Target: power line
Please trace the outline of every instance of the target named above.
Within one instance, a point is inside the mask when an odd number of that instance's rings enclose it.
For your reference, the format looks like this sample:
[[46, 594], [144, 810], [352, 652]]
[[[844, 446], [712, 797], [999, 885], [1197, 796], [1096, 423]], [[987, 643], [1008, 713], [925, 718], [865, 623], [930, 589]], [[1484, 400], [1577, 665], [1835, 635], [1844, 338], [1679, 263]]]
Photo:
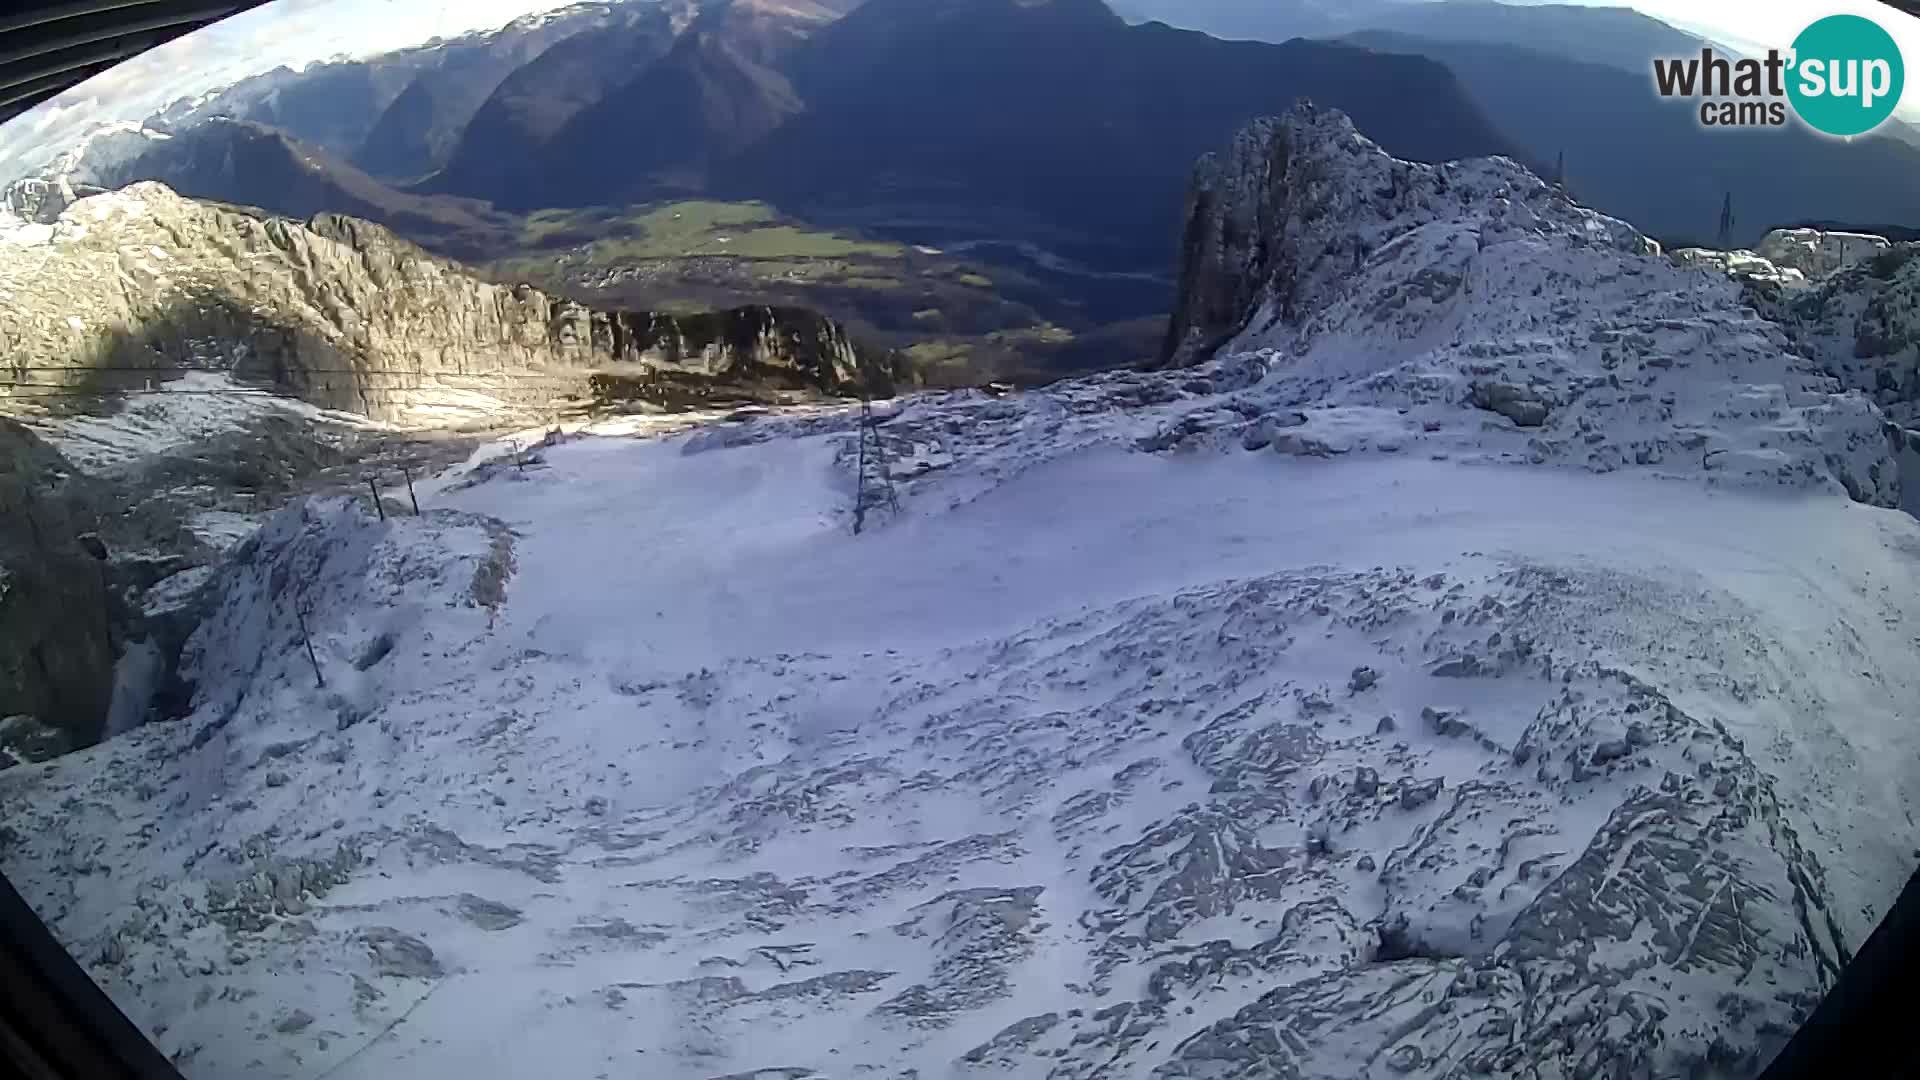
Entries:
[[[279, 393], [287, 389], [331, 389], [334, 384], [323, 383], [304, 383], [297, 387], [290, 384], [276, 384], [280, 389], [267, 386], [250, 387], [246, 386], [171, 389], [130, 385], [117, 388], [119, 392], [151, 394]], [[71, 390], [83, 388], [83, 383], [37, 382], [0, 379], [0, 390], [15, 389]], [[585, 381], [582, 377], [521, 375], [508, 377], [519, 383], [579, 384]], [[368, 386], [364, 389], [417, 389], [440, 388], [445, 384], [436, 381], [428, 382], [429, 377], [414, 372], [414, 377], [423, 381], [404, 385], [389, 383]], [[493, 376], [475, 376], [432, 377], [434, 378], [493, 378]], [[357, 389], [351, 384], [344, 384], [339, 389]]]
[[[0, 371], [21, 372], [32, 371], [113, 372], [181, 376], [197, 374], [230, 375], [230, 371], [222, 369], [187, 367], [165, 367], [130, 365], [62, 365], [0, 364]], [[349, 367], [326, 368], [302, 367], [293, 370], [297, 372], [320, 374], [351, 374], [376, 373], [425, 375], [430, 373], [416, 367], [401, 368]], [[519, 378], [518, 373], [503, 370], [482, 372], [443, 372], [450, 375], [467, 374], [501, 375]]]
[[[50, 387], [39, 393], [22, 393], [0, 392], [0, 401], [14, 401], [71, 398], [98, 399], [173, 396], [267, 397], [283, 400], [299, 400], [296, 395], [262, 390], [223, 389], [162, 391], [126, 390], [78, 390], [56, 389]], [[414, 387], [386, 387], [367, 389], [341, 388], [338, 393], [383, 400], [395, 399], [401, 395], [445, 391], [451, 393], [463, 392], [461, 387], [418, 386]], [[576, 384], [568, 380], [565, 385], [571, 386]]]
[[[300, 394], [318, 392], [376, 400], [392, 400], [402, 394], [487, 392], [487, 387], [463, 387], [457, 383], [466, 378], [509, 382], [514, 391], [543, 386], [578, 392], [592, 375], [605, 373], [585, 367], [567, 375], [502, 371], [474, 372], [424, 372], [418, 369], [384, 369], [302, 369], [301, 375], [404, 376], [417, 381], [362, 385], [298, 380], [300, 386], [284, 380], [271, 386], [236, 386], [201, 388], [170, 388], [152, 385], [139, 386], [136, 380], [107, 380], [125, 385], [88, 386], [54, 381], [36, 381], [0, 378], [0, 401], [152, 398], [164, 396], [261, 397], [298, 400]], [[0, 367], [0, 375], [27, 370], [96, 373], [103, 372], [179, 376], [207, 369], [163, 369], [121, 366], [89, 367], [67, 366], [10, 367]]]
[[[417, 381], [404, 385], [389, 383], [359, 387], [346, 383], [338, 389], [419, 389], [442, 388], [452, 381], [466, 379], [509, 380], [518, 383], [544, 383], [574, 385], [584, 382], [593, 372], [583, 372], [578, 375], [555, 375], [508, 373], [427, 373], [414, 371], [392, 373], [397, 376], [410, 377]], [[271, 385], [167, 388], [163, 385], [142, 387], [127, 380], [120, 380], [121, 385], [106, 387], [116, 392], [144, 394], [277, 394], [289, 389], [333, 389], [334, 383], [305, 380], [276, 382]], [[85, 384], [0, 378], [0, 389], [36, 389], [59, 391], [81, 389]]]

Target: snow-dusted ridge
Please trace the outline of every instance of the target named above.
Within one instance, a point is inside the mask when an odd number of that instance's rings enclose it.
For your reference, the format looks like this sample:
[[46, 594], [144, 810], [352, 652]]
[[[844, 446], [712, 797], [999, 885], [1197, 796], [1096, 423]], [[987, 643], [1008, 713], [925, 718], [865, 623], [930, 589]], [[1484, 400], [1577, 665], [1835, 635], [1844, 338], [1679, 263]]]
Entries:
[[167, 132], [132, 121], [106, 121], [87, 128], [75, 141], [29, 174], [0, 185], [0, 209], [27, 221], [45, 225], [51, 225], [61, 210], [83, 197], [116, 186], [110, 182], [116, 173], [171, 137]]
[[1631, 226], [1572, 203], [1564, 194], [1504, 157], [1431, 166], [1395, 160], [1359, 134], [1343, 113], [1309, 108], [1249, 127], [1222, 158], [1203, 161], [1197, 173], [1181, 309], [1182, 357], [1214, 345], [1225, 355], [1257, 354], [1276, 366], [1262, 405], [1324, 417], [1336, 447], [1354, 444], [1350, 431], [1386, 431], [1389, 444], [1437, 432], [1479, 454], [1502, 442], [1506, 459], [1565, 464], [1600, 472], [1637, 467], [1743, 485], [1827, 485], [1879, 506], [1900, 506], [1903, 492], [1887, 417], [1798, 349], [1785, 327], [1760, 316], [1735, 280], [1674, 265]]
[[[586, 434], [422, 484], [427, 514], [381, 520], [345, 501], [289, 507], [229, 558], [218, 610], [196, 636], [197, 711], [47, 765], [0, 772], [0, 864], [123, 1005], [192, 1076], [1145, 1077], [1752, 1076], [1819, 997], [1914, 869], [1920, 777], [1920, 522], [1877, 505], [1899, 477], [1875, 407], [1807, 368], [1725, 283], [1637, 250], [1625, 233], [1570, 232], [1500, 163], [1455, 166], [1451, 209], [1395, 226], [1335, 202], [1306, 224], [1373, 237], [1370, 253], [1295, 259], [1314, 302], [1275, 319], [1272, 265], [1246, 294], [1262, 308], [1209, 363], [1182, 371], [1101, 375], [1003, 399], [965, 393], [903, 400], [878, 428], [901, 512], [852, 537], [853, 411], [781, 412], [654, 439]], [[1397, 171], [1328, 113], [1281, 120], [1295, 166]]]

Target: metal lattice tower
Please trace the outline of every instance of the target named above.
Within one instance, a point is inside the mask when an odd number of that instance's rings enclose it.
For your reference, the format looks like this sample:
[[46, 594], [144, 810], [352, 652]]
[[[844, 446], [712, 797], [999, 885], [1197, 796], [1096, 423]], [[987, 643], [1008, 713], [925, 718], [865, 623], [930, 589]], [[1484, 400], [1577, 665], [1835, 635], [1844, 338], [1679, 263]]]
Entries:
[[869, 396], [863, 393], [860, 419], [856, 477], [856, 495], [853, 532], [857, 535], [863, 531], [868, 510], [882, 507], [892, 513], [898, 513], [898, 500], [887, 465], [884, 445], [881, 440]]

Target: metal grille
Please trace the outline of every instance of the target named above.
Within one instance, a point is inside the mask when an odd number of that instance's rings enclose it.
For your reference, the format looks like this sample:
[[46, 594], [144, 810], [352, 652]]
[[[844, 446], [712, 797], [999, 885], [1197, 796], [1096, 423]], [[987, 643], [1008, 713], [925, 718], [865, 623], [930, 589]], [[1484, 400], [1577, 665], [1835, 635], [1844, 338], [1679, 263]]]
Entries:
[[68, 0], [64, 2], [23, 1], [4, 5], [5, 14], [0, 16], [0, 123], [126, 59], [233, 14], [262, 5], [267, 0]]

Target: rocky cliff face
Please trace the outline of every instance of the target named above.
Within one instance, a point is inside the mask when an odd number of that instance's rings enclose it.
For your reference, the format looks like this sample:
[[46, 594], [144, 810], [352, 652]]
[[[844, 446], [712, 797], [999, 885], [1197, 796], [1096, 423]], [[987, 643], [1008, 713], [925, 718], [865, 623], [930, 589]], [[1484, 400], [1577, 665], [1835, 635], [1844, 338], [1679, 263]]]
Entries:
[[111, 696], [114, 653], [105, 562], [77, 538], [90, 532], [94, 522], [70, 489], [78, 481], [63, 459], [22, 426], [0, 418], [0, 768], [12, 757], [34, 757], [98, 738]]
[[[693, 403], [735, 393], [735, 387], [754, 386], [772, 392], [804, 392], [832, 385], [856, 392], [862, 387], [859, 350], [839, 324], [817, 313], [791, 307], [753, 306], [687, 316], [639, 313], [610, 315], [606, 325], [611, 353], [622, 358], [640, 357], [643, 370], [615, 369], [598, 372], [589, 379], [595, 401], [646, 400], [669, 405]], [[890, 392], [892, 374], [877, 370], [869, 386]]]
[[398, 422], [436, 424], [450, 419], [547, 412], [592, 403], [597, 387], [619, 388], [618, 397], [676, 403], [688, 398], [758, 398], [790, 391], [890, 393], [890, 367], [862, 353], [839, 328], [813, 315], [771, 308], [686, 321], [657, 313], [597, 310], [531, 288], [487, 283], [367, 222], [325, 214], [307, 223], [257, 217], [188, 200], [157, 184], [144, 183], [76, 203], [49, 226], [15, 228], [0, 245], [0, 358], [17, 396], [98, 393], [151, 381], [184, 368], [224, 369], [319, 405]]
[[[1585, 209], [1511, 160], [1495, 158], [1430, 166], [1393, 159], [1358, 132], [1343, 114], [1307, 108], [1247, 128], [1225, 155], [1201, 162], [1190, 199], [1182, 283], [1164, 355], [1168, 364], [1187, 365], [1214, 353], [1256, 357], [1272, 371], [1261, 393], [1286, 418], [1304, 401], [1322, 406], [1312, 429], [1288, 435], [1291, 445], [1355, 446], [1354, 430], [1390, 443], [1380, 430], [1452, 436], [1455, 451], [1507, 460], [1566, 463], [1601, 472], [1638, 467], [1738, 484], [1832, 486], [1875, 505], [1902, 506], [1905, 491], [1886, 420], [1872, 402], [1806, 356], [1785, 327], [1758, 314], [1740, 284], [1659, 259], [1659, 246], [1625, 223]], [[1460, 429], [1458, 405], [1481, 410], [1482, 424]]]
[[1263, 330], [1277, 323], [1298, 327], [1358, 284], [1372, 257], [1399, 238], [1436, 223], [1456, 222], [1472, 230], [1489, 223], [1495, 238], [1529, 233], [1636, 255], [1657, 253], [1659, 246], [1620, 221], [1574, 207], [1563, 194], [1507, 158], [1430, 165], [1391, 159], [1360, 133], [1343, 113], [1307, 106], [1282, 117], [1257, 120], [1235, 136], [1225, 153], [1205, 155], [1196, 165], [1187, 201], [1181, 258], [1181, 281], [1163, 359], [1177, 367], [1201, 361], [1264, 313]]

